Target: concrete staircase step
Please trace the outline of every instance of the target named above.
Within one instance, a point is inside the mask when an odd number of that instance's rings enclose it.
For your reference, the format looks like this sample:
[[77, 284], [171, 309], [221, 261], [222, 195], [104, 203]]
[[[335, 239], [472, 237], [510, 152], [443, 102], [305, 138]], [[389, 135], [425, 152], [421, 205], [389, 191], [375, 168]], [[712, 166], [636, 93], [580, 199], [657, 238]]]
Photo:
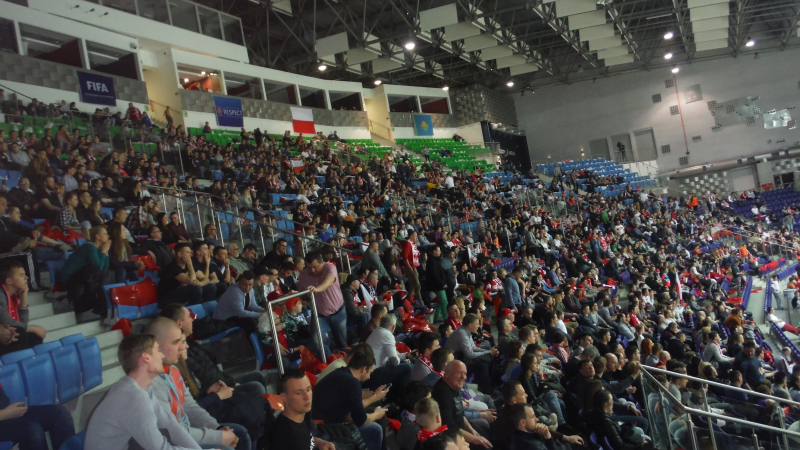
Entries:
[[29, 306], [40, 305], [50, 302], [45, 298], [45, 292], [30, 292], [27, 294], [28, 304]]
[[101, 355], [102, 365], [104, 369], [111, 368], [115, 366], [115, 365], [119, 365], [119, 361], [117, 355], [117, 350], [116, 346], [112, 347], [102, 350], [101, 351]]
[[39, 318], [34, 320], [30, 320], [30, 324], [42, 326], [49, 332], [73, 326], [77, 324], [75, 314], [71, 312], [66, 312], [68, 313], [56, 314]]
[[53, 303], [45, 303], [38, 305], [29, 305], [29, 320], [39, 319], [54, 315]]
[[55, 341], [67, 336], [80, 333], [87, 337], [98, 335], [106, 331], [101, 321], [88, 322], [81, 324], [58, 329], [52, 331], [48, 330], [45, 342]]
[[98, 341], [98, 346], [102, 349], [114, 348], [115, 352], [119, 344], [123, 338], [122, 332], [119, 330], [112, 330], [95, 335]]

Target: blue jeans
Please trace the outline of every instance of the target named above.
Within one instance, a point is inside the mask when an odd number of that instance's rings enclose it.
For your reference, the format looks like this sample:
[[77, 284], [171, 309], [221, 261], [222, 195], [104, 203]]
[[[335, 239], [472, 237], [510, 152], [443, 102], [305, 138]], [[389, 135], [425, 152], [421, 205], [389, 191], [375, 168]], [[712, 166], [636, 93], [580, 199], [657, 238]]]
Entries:
[[46, 405], [48, 406], [30, 406], [25, 414], [19, 418], [0, 421], [0, 435], [3, 441], [11, 441], [19, 444], [21, 449], [38, 450], [48, 450], [45, 433], [49, 432], [51, 441], [54, 449], [59, 448], [64, 442], [75, 434], [73, 420], [68, 410], [62, 406]]
[[[252, 450], [252, 443], [247, 431], [243, 426], [231, 423], [221, 423], [220, 426], [226, 426], [232, 430], [239, 440], [235, 450]], [[199, 446], [204, 449], [233, 450], [234, 448], [225, 446], [220, 444], [203, 444]]]
[[556, 414], [557, 418], [559, 424], [565, 423], [565, 420], [563, 412], [566, 408], [566, 406], [563, 400], [559, 399], [554, 391], [550, 391], [544, 394], [543, 399], [551, 413]]
[[383, 429], [378, 423], [372, 422], [373, 423], [365, 424], [358, 428], [364, 442], [366, 446], [367, 450], [381, 450], [383, 441]]
[[[339, 311], [329, 316], [319, 315], [319, 325], [323, 336], [330, 335], [333, 339], [337, 350], [346, 347], [346, 330], [347, 316], [344, 306]], [[324, 349], [326, 358], [331, 354], [331, 350], [328, 344], [329, 340], [325, 339], [326, 344]]]

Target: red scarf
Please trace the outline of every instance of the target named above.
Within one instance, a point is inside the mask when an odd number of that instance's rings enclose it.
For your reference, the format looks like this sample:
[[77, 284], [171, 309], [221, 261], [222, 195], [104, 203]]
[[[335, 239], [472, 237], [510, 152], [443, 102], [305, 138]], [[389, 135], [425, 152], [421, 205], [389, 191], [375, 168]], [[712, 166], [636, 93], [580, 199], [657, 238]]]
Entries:
[[435, 431], [428, 431], [421, 429], [417, 434], [417, 438], [418, 442], [423, 442], [432, 437], [441, 433], [447, 429], [447, 425], [443, 425]]
[[443, 377], [443, 373], [444, 372], [435, 370], [433, 366], [432, 365], [430, 358], [427, 357], [421, 354], [418, 358], [421, 362], [433, 372], [435, 373], [441, 378]]
[[4, 285], [0, 284], [0, 287], [2, 287], [8, 300], [7, 304], [7, 308], [9, 313], [13, 320], [19, 321], [19, 310], [18, 312], [19, 304], [19, 300], [17, 295], [10, 295], [7, 289]]

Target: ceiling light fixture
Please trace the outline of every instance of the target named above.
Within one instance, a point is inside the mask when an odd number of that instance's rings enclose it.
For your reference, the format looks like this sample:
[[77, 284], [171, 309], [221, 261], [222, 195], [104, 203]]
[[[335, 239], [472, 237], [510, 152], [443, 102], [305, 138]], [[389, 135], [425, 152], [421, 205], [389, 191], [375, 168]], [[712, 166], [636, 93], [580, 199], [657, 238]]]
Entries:
[[376, 79], [374, 82], [375, 85], [377, 86], [382, 84], [382, 81], [380, 79]]
[[189, 79], [187, 78], [185, 78], [183, 79], [184, 83], [188, 83], [189, 81]]
[[411, 41], [408, 41], [404, 46], [406, 50], [413, 50], [415, 47], [415, 43]]
[[672, 73], [674, 74], [678, 73], [680, 69], [677, 67], [673, 67], [672, 69]]
[[750, 39], [745, 43], [746, 47], [750, 47], [754, 46], [756, 42], [754, 40]]
[[442, 90], [447, 91], [449, 90], [449, 86], [446, 85], [442, 87]]
[[664, 35], [664, 39], [670, 39], [674, 37], [674, 36], [673, 32], [669, 31]]
[[673, 53], [671, 52], [669, 52], [664, 55], [664, 58], [668, 60], [672, 58], [673, 57]]
[[318, 67], [318, 70], [322, 72], [324, 72], [327, 68], [328, 67], [324, 64], [320, 64]]
[[201, 75], [206, 75], [206, 72], [205, 71], [201, 71]]
[[514, 86], [514, 82], [513, 80], [509, 80], [506, 84], [508, 87], [512, 87]]

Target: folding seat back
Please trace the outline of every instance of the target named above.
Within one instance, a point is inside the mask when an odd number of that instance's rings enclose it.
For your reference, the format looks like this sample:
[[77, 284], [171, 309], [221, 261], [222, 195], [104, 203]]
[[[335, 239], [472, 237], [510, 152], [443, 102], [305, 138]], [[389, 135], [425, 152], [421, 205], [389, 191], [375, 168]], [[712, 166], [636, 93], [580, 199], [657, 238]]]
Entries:
[[51, 405], [56, 404], [56, 377], [52, 359], [49, 354], [33, 356], [23, 360], [19, 363], [21, 370], [26, 393], [28, 397], [28, 406]]
[[261, 368], [265, 362], [265, 355], [259, 339], [257, 333], [252, 333], [249, 337], [254, 349], [257, 366], [257, 370], [261, 370]]
[[98, 342], [95, 337], [91, 337], [85, 340], [77, 342], [76, 346], [80, 360], [81, 369], [83, 376], [83, 388], [85, 392], [101, 384], [103, 371], [101, 354]]
[[126, 318], [131, 320], [135, 320], [139, 318], [139, 300], [137, 296], [136, 287], [138, 285], [123, 285], [113, 287], [108, 290], [110, 301], [117, 311], [117, 318]]
[[26, 397], [25, 388], [20, 368], [18, 364], [8, 364], [0, 367], [0, 384], [11, 403], [25, 402]]
[[217, 307], [218, 303], [217, 301], [210, 301], [202, 304], [202, 305], [206, 312], [208, 316], [213, 316], [214, 313]]
[[207, 315], [205, 308], [201, 305], [191, 305], [186, 307], [188, 309], [196, 315], [195, 319], [200, 319], [206, 317]]
[[148, 317], [157, 315], [158, 309], [157, 284], [148, 277], [143, 281], [135, 286], [137, 296], [139, 303], [139, 317]]
[[60, 347], [50, 352], [55, 370], [57, 385], [57, 396], [59, 403], [63, 404], [72, 399], [78, 397], [81, 393], [81, 386], [82, 374], [79, 355], [75, 346], [71, 345], [64, 347]]
[[65, 346], [75, 344], [76, 342], [84, 340], [84, 338], [83, 334], [79, 333], [78, 334], [67, 336], [63, 338], [61, 338], [60, 342], [62, 346]]
[[34, 347], [33, 346], [34, 353], [38, 355], [47, 353], [64, 345], [59, 341], [53, 341], [46, 343], [40, 344]]
[[0, 361], [5, 365], [14, 364], [18, 362], [28, 358], [36, 355], [36, 352], [32, 349], [26, 349], [15, 352], [10, 353], [0, 357]]

